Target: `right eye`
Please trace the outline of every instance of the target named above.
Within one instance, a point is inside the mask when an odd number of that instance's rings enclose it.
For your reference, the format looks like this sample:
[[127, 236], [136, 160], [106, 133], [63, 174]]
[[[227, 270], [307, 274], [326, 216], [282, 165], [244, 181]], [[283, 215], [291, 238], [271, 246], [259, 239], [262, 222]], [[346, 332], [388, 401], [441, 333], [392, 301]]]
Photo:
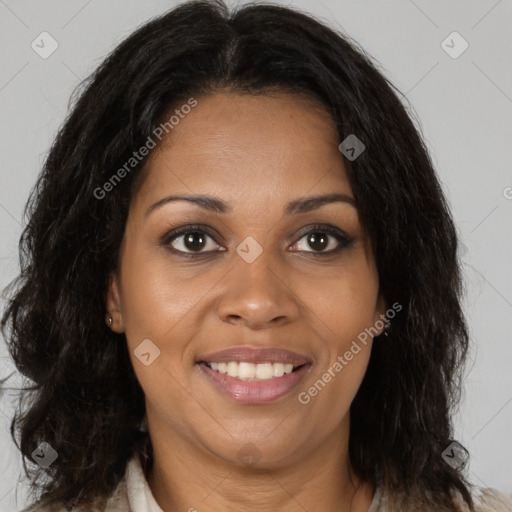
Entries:
[[[201, 226], [184, 226], [184, 227], [174, 230], [167, 234], [162, 242], [163, 245], [168, 246], [171, 251], [177, 254], [189, 257], [193, 257], [215, 251], [216, 247], [220, 247], [215, 241], [212, 235], [208, 234]], [[210, 243], [210, 247], [208, 249], [208, 243]]]

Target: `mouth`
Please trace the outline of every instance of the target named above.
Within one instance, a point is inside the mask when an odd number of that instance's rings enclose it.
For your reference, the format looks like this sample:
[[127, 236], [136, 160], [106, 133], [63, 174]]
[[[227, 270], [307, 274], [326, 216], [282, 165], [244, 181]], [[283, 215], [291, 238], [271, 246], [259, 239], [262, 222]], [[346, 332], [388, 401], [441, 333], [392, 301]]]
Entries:
[[197, 361], [196, 365], [216, 391], [238, 403], [249, 404], [261, 404], [275, 401], [288, 394], [302, 382], [312, 365], [311, 361], [306, 356], [289, 351], [275, 348], [263, 349], [255, 349], [248, 347], [238, 347], [203, 356]]

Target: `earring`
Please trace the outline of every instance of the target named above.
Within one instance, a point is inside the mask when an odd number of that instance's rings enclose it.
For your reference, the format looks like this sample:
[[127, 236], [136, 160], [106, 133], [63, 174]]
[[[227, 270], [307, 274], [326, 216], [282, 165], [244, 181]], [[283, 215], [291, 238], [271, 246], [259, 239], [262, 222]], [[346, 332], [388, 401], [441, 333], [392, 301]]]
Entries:
[[383, 332], [384, 335], [387, 336], [388, 336], [389, 331], [391, 323], [388, 318], [387, 320], [386, 318], [385, 326]]
[[108, 315], [107, 322], [109, 327], [111, 328], [113, 323], [113, 319], [112, 316]]

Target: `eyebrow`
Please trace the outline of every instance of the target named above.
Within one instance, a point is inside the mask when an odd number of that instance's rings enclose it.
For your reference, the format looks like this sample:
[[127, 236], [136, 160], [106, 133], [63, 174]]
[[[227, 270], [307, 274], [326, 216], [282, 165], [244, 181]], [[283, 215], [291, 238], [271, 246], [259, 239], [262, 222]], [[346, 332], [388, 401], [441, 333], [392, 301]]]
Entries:
[[[333, 194], [319, 195], [296, 199], [289, 202], [284, 209], [284, 215], [287, 216], [305, 213], [319, 208], [324, 205], [337, 202], [343, 202], [356, 207], [354, 198], [340, 193], [331, 193]], [[154, 211], [166, 204], [177, 201], [186, 201], [194, 204], [207, 211], [218, 213], [227, 213], [232, 212], [232, 207], [218, 198], [205, 195], [170, 195], [159, 200], [150, 206], [145, 213], [145, 218]]]

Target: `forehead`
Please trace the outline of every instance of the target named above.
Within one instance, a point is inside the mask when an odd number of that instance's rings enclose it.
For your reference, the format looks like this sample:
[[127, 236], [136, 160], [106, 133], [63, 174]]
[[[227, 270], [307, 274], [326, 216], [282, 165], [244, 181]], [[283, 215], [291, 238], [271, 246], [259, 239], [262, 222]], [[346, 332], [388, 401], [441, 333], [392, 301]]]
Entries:
[[197, 105], [175, 125], [149, 157], [140, 196], [146, 202], [166, 193], [178, 192], [191, 193], [209, 193], [224, 197], [228, 202], [264, 201], [293, 198], [308, 194], [334, 192], [352, 194], [339, 148], [338, 134], [334, 123], [324, 107], [318, 101], [294, 94], [277, 93], [256, 96], [221, 92], [197, 98]]

